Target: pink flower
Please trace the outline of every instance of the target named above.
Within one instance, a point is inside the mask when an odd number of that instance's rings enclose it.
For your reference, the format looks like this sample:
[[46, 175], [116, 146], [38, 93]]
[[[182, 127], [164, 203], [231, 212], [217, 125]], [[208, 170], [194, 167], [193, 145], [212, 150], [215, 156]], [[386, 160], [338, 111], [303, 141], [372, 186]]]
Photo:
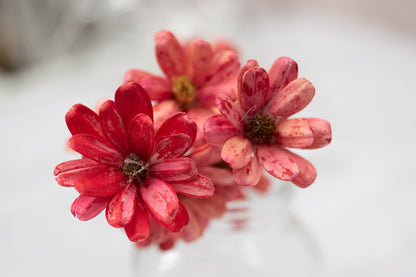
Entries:
[[66, 115], [66, 121], [72, 136], [69, 140], [69, 147], [82, 155], [81, 159], [61, 163], [55, 169], [54, 174], [58, 183], [63, 186], [73, 186], [80, 194], [71, 207], [72, 213], [81, 220], [89, 220], [105, 209], [108, 223], [117, 228], [124, 227], [127, 235], [131, 241], [145, 240], [149, 236], [150, 228], [149, 217], [160, 225], [173, 232], [177, 232], [188, 223], [189, 216], [185, 208], [178, 199], [178, 195], [201, 198], [212, 197], [215, 188], [209, 179], [199, 174], [193, 159], [183, 156], [193, 145], [196, 134], [196, 124], [183, 113], [174, 114], [163, 123], [156, 132], [153, 126], [153, 109], [147, 93], [137, 84], [129, 83], [118, 88], [115, 95], [115, 101], [109, 100], [102, 103], [98, 114], [81, 104], [74, 105]]
[[225, 95], [219, 95], [216, 100], [217, 106], [221, 114], [209, 117], [205, 123], [204, 130], [206, 140], [209, 144], [222, 146], [221, 156], [232, 168], [235, 182], [241, 185], [253, 186], [257, 184], [261, 177], [261, 166], [273, 176], [279, 179], [292, 182], [302, 188], [309, 186], [316, 179], [316, 171], [311, 163], [298, 155], [285, 148], [313, 149], [325, 146], [331, 141], [331, 130], [330, 125], [326, 120], [315, 118], [305, 118], [287, 119], [292, 115], [303, 109], [313, 98], [315, 91], [314, 87], [307, 79], [297, 78], [298, 70], [296, 62], [286, 57], [280, 57], [273, 64], [268, 73], [254, 60], [249, 60], [239, 73], [238, 82], [238, 102], [234, 101]]

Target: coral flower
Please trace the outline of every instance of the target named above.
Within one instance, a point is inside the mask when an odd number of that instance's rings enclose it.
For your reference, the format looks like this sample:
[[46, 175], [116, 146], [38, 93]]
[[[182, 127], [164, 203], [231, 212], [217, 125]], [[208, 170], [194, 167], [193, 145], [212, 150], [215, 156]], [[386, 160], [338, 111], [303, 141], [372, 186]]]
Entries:
[[236, 183], [249, 186], [256, 185], [261, 177], [261, 166], [273, 176], [279, 179], [292, 182], [302, 188], [309, 186], [316, 179], [316, 170], [310, 162], [285, 148], [315, 149], [326, 145], [331, 141], [331, 130], [330, 125], [326, 120], [315, 118], [303, 118], [287, 119], [292, 115], [298, 112], [308, 105], [314, 96], [315, 90], [313, 86], [307, 79], [297, 78], [298, 70], [296, 62], [286, 57], [280, 57], [273, 64], [268, 72], [261, 68], [255, 60], [249, 60], [241, 70], [238, 77], [238, 102], [234, 101], [225, 95], [218, 95], [216, 101], [221, 114], [209, 117], [204, 126], [205, 137], [208, 143], [222, 146], [221, 157], [233, 168], [233, 176]]
[[147, 93], [137, 84], [129, 83], [119, 87], [115, 94], [115, 101], [107, 100], [101, 106], [98, 114], [81, 104], [74, 105], [66, 115], [66, 122], [72, 136], [69, 140], [69, 147], [82, 155], [81, 159], [61, 163], [55, 169], [56, 181], [63, 186], [73, 186], [80, 194], [71, 207], [72, 213], [81, 220], [89, 220], [105, 209], [108, 223], [117, 228], [124, 227], [127, 235], [131, 241], [145, 240], [150, 234], [149, 219], [175, 233], [188, 223], [189, 216], [185, 208], [178, 199], [178, 195], [201, 198], [213, 196], [214, 186], [209, 179], [199, 174], [193, 159], [182, 156], [192, 147], [196, 134], [196, 124], [183, 113], [174, 114], [169, 118], [155, 131], [153, 125], [153, 109]]

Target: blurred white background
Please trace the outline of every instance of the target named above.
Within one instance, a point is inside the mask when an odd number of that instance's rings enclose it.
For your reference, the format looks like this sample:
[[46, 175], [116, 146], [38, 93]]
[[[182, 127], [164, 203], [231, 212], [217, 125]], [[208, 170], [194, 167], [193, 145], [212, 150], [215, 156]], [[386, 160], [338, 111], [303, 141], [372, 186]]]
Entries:
[[[410, 0], [388, 1], [365, 0], [263, 1], [212, 0], [208, 1], [94, 0], [74, 1], [34, 0], [0, 0], [0, 104], [0, 187], [0, 276], [135, 276], [134, 257], [136, 250], [122, 232], [108, 226], [103, 215], [89, 222], [80, 222], [71, 216], [69, 208], [77, 193], [72, 189], [59, 187], [51, 174], [55, 165], [76, 156], [65, 151], [65, 142], [69, 134], [64, 121], [65, 112], [74, 104], [80, 102], [92, 108], [101, 98], [111, 98], [128, 68], [141, 68], [153, 72], [159, 71], [153, 52], [153, 34], [160, 29], [171, 29], [178, 38], [185, 39], [197, 36], [210, 41], [224, 37], [235, 43], [241, 54], [241, 61], [254, 58], [267, 70], [278, 56], [290, 56], [299, 63], [299, 76], [310, 79], [316, 88], [316, 96], [310, 105], [297, 116], [321, 117], [330, 121], [333, 129], [332, 144], [320, 150], [302, 152], [318, 169], [318, 178], [312, 186], [305, 190], [293, 188], [294, 196], [291, 206], [294, 216], [313, 240], [320, 256], [318, 276], [416, 276], [416, 172], [414, 168], [416, 124], [415, 108], [416, 92], [413, 83], [416, 65], [416, 3]], [[304, 261], [296, 261], [301, 268]]]

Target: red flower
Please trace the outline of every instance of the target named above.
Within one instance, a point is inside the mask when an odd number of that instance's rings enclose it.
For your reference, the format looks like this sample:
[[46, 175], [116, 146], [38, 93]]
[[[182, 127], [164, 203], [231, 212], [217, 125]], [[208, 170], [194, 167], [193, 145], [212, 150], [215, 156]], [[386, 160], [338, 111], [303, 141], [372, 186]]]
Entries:
[[145, 240], [149, 235], [149, 213], [153, 220], [171, 231], [176, 232], [188, 223], [188, 214], [185, 208], [178, 200], [178, 194], [201, 198], [211, 197], [215, 189], [211, 181], [198, 173], [196, 166], [192, 159], [182, 156], [192, 147], [196, 134], [196, 124], [188, 119], [183, 112], [175, 114], [165, 121], [155, 133], [153, 126], [153, 109], [147, 93], [138, 85], [130, 83], [119, 87], [115, 95], [115, 101], [108, 100], [102, 104], [98, 114], [81, 104], [75, 104], [66, 116], [66, 121], [72, 136], [69, 141], [69, 147], [83, 155], [81, 159], [61, 163], [55, 169], [56, 181], [63, 186], [73, 186], [80, 194], [71, 207], [72, 213], [81, 220], [89, 220], [106, 208], [106, 217], [109, 224], [117, 228], [124, 227], [128, 237], [131, 241]]
[[268, 73], [254, 60], [249, 60], [239, 73], [238, 82], [238, 102], [235, 102], [226, 95], [219, 95], [216, 100], [220, 115], [214, 115], [207, 119], [204, 126], [205, 137], [209, 144], [222, 146], [221, 156], [233, 169], [234, 179], [238, 184], [252, 186], [259, 182], [261, 175], [261, 166], [269, 173], [280, 180], [289, 180], [303, 188], [308, 186], [315, 180], [316, 171], [312, 164], [303, 158], [286, 149], [285, 147], [309, 149], [318, 148], [328, 144], [331, 140], [331, 133], [330, 124], [323, 119], [311, 118], [286, 119], [290, 116], [303, 109], [312, 100], [315, 90], [312, 84], [308, 80], [301, 78], [297, 79], [298, 68], [296, 62], [286, 57], [280, 57], [274, 63]]

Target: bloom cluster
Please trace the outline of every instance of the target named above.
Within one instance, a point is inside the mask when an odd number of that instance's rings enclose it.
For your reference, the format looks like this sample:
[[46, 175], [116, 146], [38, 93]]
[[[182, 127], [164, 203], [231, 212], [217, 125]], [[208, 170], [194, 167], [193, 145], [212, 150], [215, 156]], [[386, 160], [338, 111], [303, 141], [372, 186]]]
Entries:
[[144, 247], [155, 243], [163, 250], [172, 248], [177, 240], [193, 241], [201, 236], [210, 220], [221, 217], [227, 210], [227, 202], [245, 198], [240, 186], [247, 186], [260, 190], [267, 190], [268, 182], [261, 168], [279, 180], [289, 181], [302, 188], [309, 186], [316, 179], [316, 171], [311, 163], [286, 148], [314, 149], [327, 145], [331, 140], [331, 127], [326, 120], [315, 118], [288, 118], [309, 104], [314, 95], [314, 87], [308, 80], [298, 77], [298, 68], [296, 62], [286, 57], [277, 58], [267, 73], [255, 60], [249, 60], [241, 69], [236, 50], [225, 42], [214, 45], [199, 39], [181, 45], [171, 32], [161, 31], [156, 34], [155, 56], [165, 76], [159, 76], [142, 70], [132, 69], [127, 71], [122, 84], [115, 93], [114, 100], [104, 101], [96, 112], [81, 104], [74, 105], [66, 114], [66, 123], [71, 134], [68, 144], [71, 149], [81, 154], [82, 158], [64, 162], [56, 166], [54, 173], [59, 186], [74, 187], [80, 195], [71, 205], [71, 211], [79, 220], [89, 220], [104, 211], [108, 223], [115, 228], [124, 228], [127, 237], [137, 245]]

